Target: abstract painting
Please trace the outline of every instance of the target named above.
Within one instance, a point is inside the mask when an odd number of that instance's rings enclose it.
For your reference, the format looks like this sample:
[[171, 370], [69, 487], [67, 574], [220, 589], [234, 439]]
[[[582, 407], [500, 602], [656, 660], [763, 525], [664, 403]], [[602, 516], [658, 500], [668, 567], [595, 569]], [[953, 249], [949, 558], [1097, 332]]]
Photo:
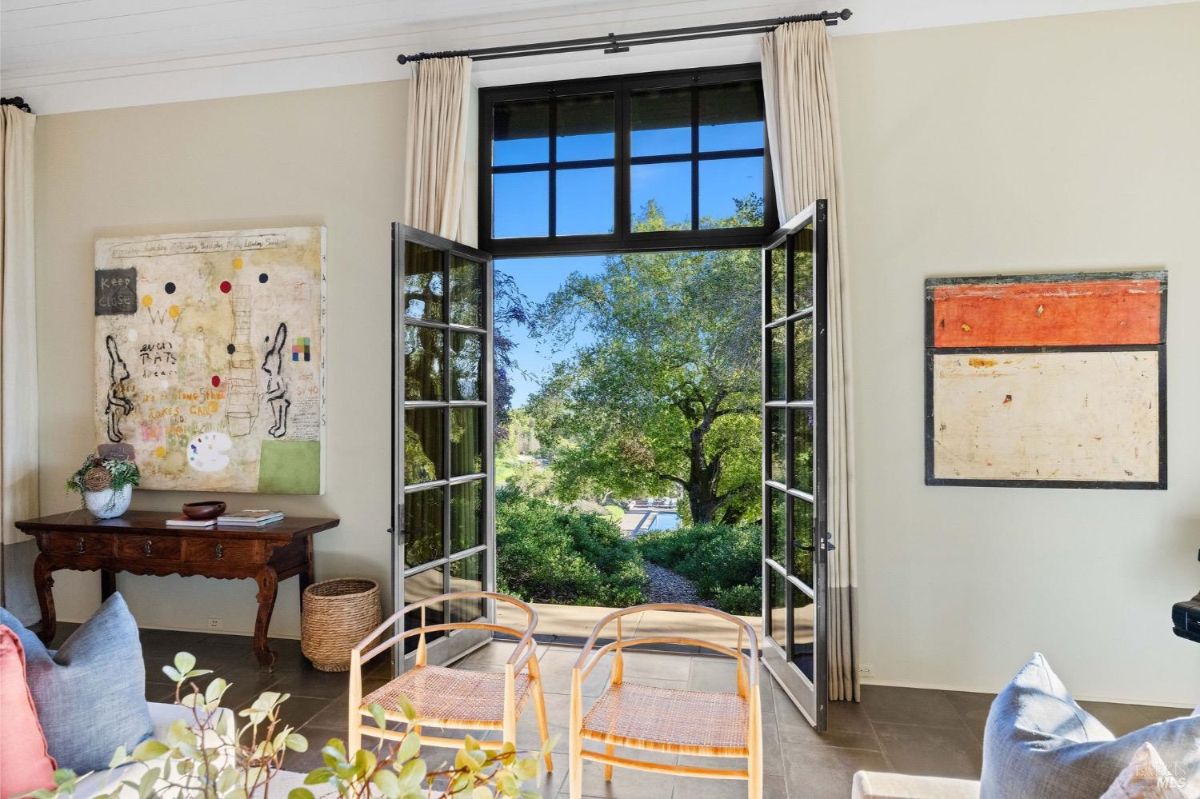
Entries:
[[98, 441], [133, 445], [144, 489], [312, 494], [323, 493], [325, 268], [325, 230], [322, 226], [98, 239], [95, 246], [96, 385], [95, 414]]
[[1162, 271], [1118, 272], [931, 279], [926, 281], [926, 484], [939, 485], [1166, 489], [1166, 273]]

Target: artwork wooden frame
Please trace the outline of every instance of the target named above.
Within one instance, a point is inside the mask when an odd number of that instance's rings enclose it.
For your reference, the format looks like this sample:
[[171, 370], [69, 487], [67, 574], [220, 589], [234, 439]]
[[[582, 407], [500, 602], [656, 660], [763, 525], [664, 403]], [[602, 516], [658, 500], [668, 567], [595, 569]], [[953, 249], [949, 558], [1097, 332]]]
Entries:
[[1166, 325], [1167, 273], [1161, 270], [936, 278], [925, 282], [925, 484], [1009, 487], [1167, 489]]
[[95, 390], [93, 402], [97, 441], [132, 445], [141, 473], [142, 489], [253, 492], [268, 494], [319, 494], [324, 492], [325, 433], [325, 227], [317, 226], [101, 238], [95, 242]]

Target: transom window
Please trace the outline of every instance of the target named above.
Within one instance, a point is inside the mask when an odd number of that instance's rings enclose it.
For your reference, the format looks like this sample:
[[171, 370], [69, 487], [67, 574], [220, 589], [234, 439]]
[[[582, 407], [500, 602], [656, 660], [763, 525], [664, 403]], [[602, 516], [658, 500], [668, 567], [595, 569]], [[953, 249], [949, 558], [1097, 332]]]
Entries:
[[756, 246], [776, 224], [766, 148], [761, 76], [757, 65], [481, 90], [480, 205], [481, 247], [505, 256], [731, 246]]

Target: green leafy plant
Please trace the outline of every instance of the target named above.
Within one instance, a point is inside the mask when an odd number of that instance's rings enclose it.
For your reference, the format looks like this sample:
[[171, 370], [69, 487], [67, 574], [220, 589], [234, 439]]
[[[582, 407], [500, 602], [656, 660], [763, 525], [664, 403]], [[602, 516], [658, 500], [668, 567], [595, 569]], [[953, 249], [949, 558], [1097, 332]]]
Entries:
[[610, 515], [582, 512], [557, 505], [545, 499], [530, 497], [512, 485], [497, 491], [496, 518], [499, 590], [528, 601], [559, 604], [622, 607], [643, 603], [647, 577], [642, 559], [632, 541], [622, 536], [618, 525]]
[[80, 494], [82, 499], [83, 493], [113, 489], [113, 502], [117, 495], [127, 486], [137, 486], [140, 482], [140, 471], [134, 461], [122, 458], [103, 458], [94, 454], [89, 454], [79, 469], [69, 477], [66, 483], [66, 489]]
[[[231, 684], [217, 676], [202, 688], [196, 680], [212, 672], [196, 668], [196, 657], [183, 651], [163, 671], [176, 684], [175, 703], [191, 710], [192, 719], [174, 721], [163, 740], [142, 741], [131, 753], [120, 747], [113, 757], [110, 769], [140, 762], [144, 768], [94, 799], [117, 799], [130, 789], [141, 799], [172, 797], [204, 799], [245, 799], [252, 796], [268, 797], [272, 780], [284, 766], [287, 753], [307, 751], [308, 741], [297, 729], [283, 722], [280, 714], [289, 694], [267, 691], [235, 714], [220, 704]], [[430, 769], [420, 754], [421, 738], [409, 730], [398, 743], [380, 740], [374, 749], [360, 749], [351, 757], [341, 739], [330, 739], [321, 750], [324, 765], [306, 774], [305, 787], [291, 789], [288, 799], [315, 799], [330, 796], [358, 799], [381, 796], [390, 799], [481, 799], [537, 797], [538, 793], [524, 790], [523, 784], [538, 777], [540, 754], [520, 757], [510, 741], [495, 751], [486, 751], [470, 736], [452, 764]], [[56, 787], [27, 794], [28, 799], [53, 799], [73, 796], [81, 776], [66, 768], [54, 773]], [[386, 727], [386, 714], [379, 705], [369, 707], [377, 726]], [[417, 717], [414, 707], [406, 699], [401, 703], [410, 727]]]
[[713, 600], [720, 609], [739, 615], [759, 615], [761, 611], [761, 546], [759, 525], [700, 524], [675, 530], [649, 534], [637, 539], [637, 547], [646, 560], [671, 569], [693, 581], [702, 597]]

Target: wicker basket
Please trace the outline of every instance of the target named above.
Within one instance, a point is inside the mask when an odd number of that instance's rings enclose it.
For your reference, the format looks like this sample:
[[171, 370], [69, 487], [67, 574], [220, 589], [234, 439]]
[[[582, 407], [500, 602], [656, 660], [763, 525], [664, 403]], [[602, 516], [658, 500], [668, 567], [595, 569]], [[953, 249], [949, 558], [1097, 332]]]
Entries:
[[376, 582], [368, 579], [343, 578], [319, 582], [311, 585], [305, 590], [302, 612], [301, 651], [317, 669], [329, 672], [347, 671], [350, 666], [350, 649], [381, 623], [380, 589]]

